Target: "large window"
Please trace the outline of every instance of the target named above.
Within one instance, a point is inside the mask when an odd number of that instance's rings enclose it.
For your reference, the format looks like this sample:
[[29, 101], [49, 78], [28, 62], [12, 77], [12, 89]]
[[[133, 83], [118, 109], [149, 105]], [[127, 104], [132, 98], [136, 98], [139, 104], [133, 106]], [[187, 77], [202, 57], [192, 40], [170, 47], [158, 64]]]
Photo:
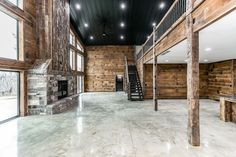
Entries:
[[83, 77], [84, 78], [83, 76], [77, 76], [77, 93], [82, 93], [83, 91], [83, 87], [84, 81]]
[[77, 93], [81, 93], [83, 92], [84, 80], [83, 72], [84, 70], [84, 49], [76, 33], [72, 30], [70, 32], [70, 67], [74, 70], [75, 78], [77, 78]]
[[77, 41], [77, 49], [81, 51], [79, 52], [84, 52], [83, 47], [80, 45], [78, 39]]
[[77, 54], [77, 71], [83, 71], [83, 56], [82, 56], [79, 54]]
[[0, 25], [0, 44], [1, 42], [0, 51], [0, 57], [3, 58], [12, 59], [17, 60], [18, 58], [18, 21], [12, 17], [0, 11], [0, 21], [2, 21]]
[[15, 117], [19, 115], [19, 77], [19, 73], [15, 72], [0, 71], [0, 122], [4, 121], [11, 118]]
[[73, 71], [74, 69], [74, 51], [72, 50], [70, 50], [70, 66]]
[[75, 46], [75, 36], [73, 32], [71, 30], [70, 33], [70, 44], [74, 46]]

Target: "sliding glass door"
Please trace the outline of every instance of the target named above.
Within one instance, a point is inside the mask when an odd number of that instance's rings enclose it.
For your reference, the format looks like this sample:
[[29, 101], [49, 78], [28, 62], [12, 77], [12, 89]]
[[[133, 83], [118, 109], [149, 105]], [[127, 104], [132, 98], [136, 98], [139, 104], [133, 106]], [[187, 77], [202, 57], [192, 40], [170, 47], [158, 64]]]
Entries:
[[9, 119], [10, 119], [19, 115], [19, 74], [18, 72], [0, 71], [0, 123]]

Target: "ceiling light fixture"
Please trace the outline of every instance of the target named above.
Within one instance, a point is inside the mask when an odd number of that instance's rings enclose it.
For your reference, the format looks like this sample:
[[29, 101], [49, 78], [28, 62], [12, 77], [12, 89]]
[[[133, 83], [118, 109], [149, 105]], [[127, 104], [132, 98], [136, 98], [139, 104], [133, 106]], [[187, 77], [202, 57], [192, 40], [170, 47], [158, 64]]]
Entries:
[[152, 25], [154, 28], [156, 26], [156, 22], [153, 22]]
[[161, 2], [159, 5], [160, 10], [161, 9], [164, 9], [166, 5], [164, 2]]
[[124, 36], [122, 34], [120, 37], [121, 40], [124, 40]]
[[81, 10], [81, 5], [80, 4], [76, 4], [76, 8], [77, 10]]
[[126, 5], [125, 3], [121, 3], [120, 6], [120, 7], [123, 11], [124, 9], [125, 11]]
[[90, 26], [86, 23], [84, 23], [84, 26], [87, 28]]
[[169, 60], [165, 60], [165, 62], [169, 62]]
[[183, 60], [186, 62], [188, 62], [188, 59], [185, 59], [187, 60]]
[[208, 62], [208, 60], [206, 59], [204, 59], [204, 62]]
[[92, 36], [90, 36], [90, 40], [93, 40], [95, 38]]
[[205, 48], [205, 51], [210, 52], [208, 51], [212, 51], [212, 48], [208, 47], [209, 48]]
[[124, 28], [125, 27], [125, 23], [123, 22], [121, 22], [120, 25], [120, 27]]

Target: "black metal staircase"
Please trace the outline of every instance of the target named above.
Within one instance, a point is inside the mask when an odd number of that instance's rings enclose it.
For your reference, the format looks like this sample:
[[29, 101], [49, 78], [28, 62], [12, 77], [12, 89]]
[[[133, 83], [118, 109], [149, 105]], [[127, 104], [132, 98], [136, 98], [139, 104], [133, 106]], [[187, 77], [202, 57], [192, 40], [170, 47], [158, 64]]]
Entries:
[[129, 83], [127, 84], [128, 96], [128, 100], [135, 101], [142, 101], [143, 99], [143, 94], [141, 84], [138, 73], [137, 69], [135, 65], [128, 65], [128, 71]]

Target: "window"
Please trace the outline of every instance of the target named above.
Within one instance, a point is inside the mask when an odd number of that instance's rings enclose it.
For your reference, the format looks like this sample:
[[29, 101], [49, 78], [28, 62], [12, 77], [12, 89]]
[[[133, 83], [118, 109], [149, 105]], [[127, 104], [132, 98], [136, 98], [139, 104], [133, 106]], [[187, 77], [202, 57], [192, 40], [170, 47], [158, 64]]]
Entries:
[[71, 30], [70, 33], [70, 44], [74, 46], [75, 46], [75, 36], [73, 32]]
[[7, 0], [10, 2], [17, 6], [18, 6], [18, 0]]
[[78, 39], [77, 41], [77, 49], [81, 51], [82, 52], [84, 52], [82, 46], [80, 45]]
[[17, 6], [21, 9], [23, 9], [23, 0], [6, 0], [13, 4]]
[[0, 44], [1, 42], [0, 51], [0, 57], [3, 58], [12, 59], [17, 60], [18, 58], [18, 21], [12, 17], [0, 11], [0, 21], [5, 21], [1, 23], [0, 28]]
[[19, 115], [19, 74], [18, 72], [14, 72], [0, 71], [0, 122], [4, 121], [17, 116]]
[[83, 77], [84, 78], [83, 76], [77, 76], [77, 94], [84, 92], [83, 91], [83, 87], [84, 81]]
[[73, 71], [74, 69], [74, 65], [73, 67], [74, 63], [74, 51], [72, 50], [70, 50], [70, 66]]
[[83, 71], [83, 57], [79, 54], [77, 54], [77, 71]]

